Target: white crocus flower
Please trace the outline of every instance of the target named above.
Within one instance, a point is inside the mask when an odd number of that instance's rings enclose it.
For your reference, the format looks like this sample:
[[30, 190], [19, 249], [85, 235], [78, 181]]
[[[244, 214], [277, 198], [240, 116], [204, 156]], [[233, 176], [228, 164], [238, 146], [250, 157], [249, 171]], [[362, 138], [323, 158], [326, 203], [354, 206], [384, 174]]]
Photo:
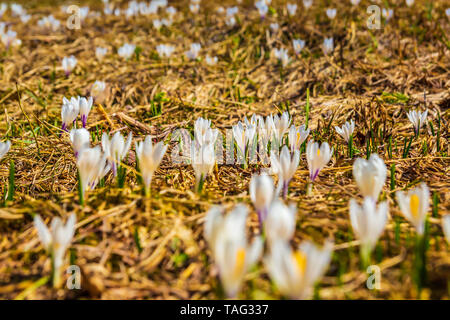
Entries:
[[450, 8], [447, 8], [445, 11], [445, 12], [448, 18], [449, 17], [450, 19]]
[[131, 44], [125, 43], [123, 46], [118, 49], [118, 55], [123, 58], [128, 60], [133, 54], [135, 52], [136, 48], [137, 47], [133, 44]]
[[172, 20], [175, 15], [177, 11], [175, 7], [171, 6], [166, 8], [166, 12], [169, 16], [170, 20], [171, 18]]
[[153, 145], [151, 136], [147, 136], [143, 142], [136, 143], [135, 149], [136, 151], [136, 155], [138, 160], [140, 173], [142, 176], [145, 188], [145, 192], [148, 197], [150, 194], [150, 187], [153, 175], [156, 170], [160, 164], [163, 157], [167, 150], [167, 146], [161, 141], [154, 145]]
[[105, 55], [107, 54], [108, 50], [107, 48], [99, 47], [97, 47], [95, 51], [96, 58], [100, 61], [102, 61]]
[[276, 146], [280, 147], [283, 143], [283, 139], [284, 135], [288, 130], [291, 122], [291, 119], [287, 111], [280, 116], [276, 115], [273, 118], [273, 133], [275, 140]]
[[412, 110], [407, 113], [407, 116], [409, 120], [412, 124], [414, 129], [415, 134], [418, 135], [420, 129], [426, 122], [426, 121], [428, 110], [422, 112], [414, 110]]
[[205, 119], [201, 117], [199, 117], [196, 121], [194, 125], [194, 136], [195, 140], [199, 145], [210, 144], [215, 144], [217, 138], [219, 133], [218, 129], [212, 129], [211, 126], [211, 120]]
[[307, 130], [305, 125], [302, 125], [297, 128], [293, 124], [290, 128], [288, 135], [288, 138], [291, 151], [292, 152], [295, 150], [300, 150], [301, 144], [305, 141], [309, 134], [310, 130], [309, 127]]
[[325, 54], [327, 55], [331, 53], [334, 49], [334, 41], [333, 37], [329, 37], [331, 38], [325, 38], [323, 42], [323, 46], [322, 48]]
[[11, 145], [11, 143], [9, 140], [5, 142], [0, 142], [0, 161], [3, 158], [10, 149]]
[[429, 190], [425, 183], [422, 183], [420, 186], [413, 189], [406, 193], [401, 191], [396, 191], [396, 197], [401, 211], [404, 216], [416, 229], [418, 234], [421, 236], [423, 235], [424, 231], [425, 222], [429, 208]]
[[442, 217], [442, 226], [444, 234], [446, 238], [447, 243], [450, 244], [450, 214], [447, 214]]
[[[243, 125], [240, 120], [236, 125], [232, 126], [233, 136], [237, 146], [238, 159], [238, 163], [242, 163], [246, 168], [247, 163], [247, 153], [248, 147], [254, 146], [256, 135], [256, 126], [249, 124]], [[250, 157], [253, 155], [248, 155]]]
[[286, 206], [284, 203], [279, 200], [275, 200], [270, 206], [268, 212], [267, 217], [264, 224], [265, 230], [265, 234], [268, 240], [271, 245], [277, 241], [277, 240], [290, 241], [294, 234], [296, 226], [296, 216], [297, 210], [295, 205]]
[[212, 170], [215, 164], [215, 155], [214, 144], [210, 143], [200, 145], [196, 140], [193, 140], [191, 144], [191, 164], [194, 170], [196, 183], [195, 188], [196, 192], [201, 192], [202, 189], [207, 176]]
[[414, 5], [415, 0], [406, 0], [406, 3], [408, 7], [412, 7], [410, 6]]
[[273, 199], [275, 194], [274, 185], [273, 179], [269, 176], [265, 174], [260, 175], [253, 175], [250, 181], [249, 189], [250, 195], [251, 200], [257, 212], [260, 225], [261, 227], [265, 219], [266, 219], [269, 207]]
[[288, 242], [280, 240], [274, 243], [271, 247], [270, 254], [265, 257], [264, 261], [270, 276], [277, 286], [277, 287], [283, 295], [292, 299], [307, 299], [311, 296], [315, 284], [323, 275], [327, 269], [331, 259], [331, 255], [334, 243], [326, 242], [323, 248], [320, 248], [310, 241], [306, 241], [301, 244], [298, 251], [292, 251]]
[[333, 20], [336, 16], [337, 10], [334, 8], [329, 8], [326, 10], [326, 14], [330, 20]]
[[85, 148], [80, 150], [77, 160], [77, 164], [79, 175], [81, 188], [80, 201], [82, 205], [84, 201], [84, 196], [85, 192], [89, 189], [93, 190], [101, 179], [110, 171], [110, 167], [106, 162], [106, 156], [101, 150], [100, 146], [93, 148]]
[[58, 288], [60, 285], [60, 277], [61, 267], [63, 266], [65, 254], [71, 243], [75, 232], [76, 216], [73, 212], [69, 217], [65, 225], [63, 223], [59, 217], [54, 217], [52, 221], [49, 229], [42, 220], [39, 214], [36, 214], [34, 218], [34, 225], [37, 231], [40, 240], [43, 246], [50, 256], [52, 261], [52, 279], [54, 287]]
[[268, 10], [268, 7], [265, 1], [264, 0], [260, 0], [260, 1], [255, 2], [255, 6], [257, 9], [262, 20], [263, 19], [264, 19], [267, 14]]
[[375, 153], [373, 153], [368, 160], [361, 158], [356, 159], [353, 165], [353, 176], [359, 189], [361, 193], [364, 197], [370, 197], [376, 202], [382, 189], [385, 183], [387, 175], [387, 169], [385, 164], [383, 160]]
[[278, 23], [271, 23], [269, 26], [272, 31], [275, 32], [279, 30], [279, 26]]
[[8, 5], [4, 3], [1, 3], [0, 6], [0, 17], [2, 17], [8, 8]]
[[351, 0], [352, 5], [357, 6], [360, 2], [360, 0]]
[[218, 60], [217, 56], [211, 57], [208, 55], [207, 54], [205, 60], [208, 65], [213, 66], [217, 64]]
[[84, 128], [79, 128], [81, 129], [72, 129], [70, 132], [70, 140], [71, 140], [74, 152], [76, 158], [78, 158], [79, 153], [84, 149], [90, 147], [90, 135], [88, 131]]
[[355, 199], [351, 199], [349, 209], [351, 225], [356, 236], [360, 241], [361, 256], [363, 260], [364, 266], [368, 265], [371, 253], [384, 230], [388, 219], [389, 206], [387, 200], [381, 203], [376, 208], [376, 203], [372, 197], [364, 198], [363, 206], [359, 206]]
[[301, 39], [293, 39], [293, 46], [295, 54], [299, 54], [304, 48], [305, 46], [305, 41]]
[[386, 20], [386, 22], [390, 20], [392, 17], [394, 13], [393, 9], [389, 9], [383, 8], [382, 10], [382, 14], [383, 16]]
[[270, 115], [268, 116], [267, 116], [265, 122], [263, 118], [260, 118], [259, 122], [258, 123], [258, 136], [261, 144], [262, 144], [265, 148], [272, 137], [275, 128], [274, 124], [273, 117], [274, 116]]
[[195, 43], [191, 44], [190, 50], [185, 52], [187, 58], [191, 60], [196, 60], [198, 57], [199, 53], [201, 49], [201, 45], [198, 43]]
[[91, 89], [90, 93], [93, 98], [97, 101], [105, 92], [106, 88], [106, 84], [105, 82], [96, 80], [92, 86]]
[[77, 64], [77, 59], [72, 55], [69, 57], [64, 57], [62, 61], [62, 67], [67, 77], [71, 72], [76, 66]]
[[164, 58], [170, 58], [170, 57], [175, 50], [175, 48], [174, 46], [161, 44], [156, 47], [156, 49], [159, 56], [159, 57]]
[[24, 23], [26, 23], [31, 19], [31, 15], [27, 14], [22, 15], [20, 16], [20, 20]]
[[333, 148], [330, 149], [329, 143], [325, 142], [319, 147], [319, 143], [315, 142], [312, 139], [308, 144], [306, 150], [306, 154], [310, 175], [310, 179], [313, 183], [317, 177], [320, 171], [327, 165], [331, 158], [333, 152]]
[[261, 238], [256, 236], [250, 245], [246, 238], [246, 220], [248, 212], [247, 208], [243, 205], [237, 205], [230, 213], [224, 216], [221, 208], [214, 207], [209, 210], [205, 219], [205, 237], [211, 249], [213, 258], [218, 269], [221, 282], [228, 297], [236, 297], [246, 274], [248, 269], [258, 261], [261, 255], [263, 247], [263, 242]]
[[288, 4], [286, 6], [289, 16], [294, 16], [296, 14], [297, 8], [297, 4], [286, 3]]
[[229, 17], [227, 17], [225, 23], [228, 25], [226, 26], [233, 27], [236, 23], [236, 18], [233, 16]]
[[163, 24], [161, 20], [157, 19], [154, 19], [152, 22], [154, 28], [159, 31], [161, 28]]
[[87, 100], [84, 96], [79, 99], [79, 103], [80, 113], [83, 129], [84, 128], [86, 127], [87, 119], [92, 107], [93, 103], [93, 98], [91, 97], [90, 96]]
[[341, 128], [337, 126], [335, 126], [335, 129], [338, 134], [348, 143], [353, 133], [355, 126], [355, 124], [353, 120], [350, 120], [350, 122], [347, 121]]
[[271, 153], [270, 159], [271, 161], [271, 173], [277, 175], [279, 182], [279, 189], [282, 185], [283, 191], [283, 197], [286, 198], [288, 190], [288, 186], [290, 181], [293, 177], [298, 167], [300, 156], [299, 150], [294, 150], [292, 156], [287, 146], [283, 146], [283, 147], [278, 158], [275, 152]]
[[226, 9], [226, 16], [228, 17], [232, 17], [236, 15], [239, 11], [238, 7], [236, 6], [232, 6], [234, 7], [230, 7]]
[[102, 136], [102, 147], [109, 164], [113, 170], [114, 176], [116, 176], [118, 167], [120, 167], [121, 162], [126, 156], [131, 146], [132, 138], [132, 133], [130, 132], [128, 136], [126, 141], [120, 132], [116, 132], [110, 140], [108, 134], [104, 132]]
[[313, 0], [303, 0], [303, 4], [306, 9], [308, 9], [312, 6], [313, 2]]
[[72, 97], [70, 101], [64, 97], [63, 98], [63, 103], [61, 111], [62, 127], [62, 131], [67, 131], [68, 125], [69, 125], [75, 121], [79, 113], [79, 104], [77, 99]]

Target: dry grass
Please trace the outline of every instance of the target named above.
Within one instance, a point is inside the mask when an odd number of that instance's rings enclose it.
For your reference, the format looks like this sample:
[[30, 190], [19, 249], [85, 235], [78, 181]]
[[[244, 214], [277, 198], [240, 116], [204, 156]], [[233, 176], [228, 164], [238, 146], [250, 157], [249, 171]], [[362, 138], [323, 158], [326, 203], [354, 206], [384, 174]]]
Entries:
[[[337, 151], [315, 185], [311, 195], [306, 195], [307, 169], [304, 153], [290, 189], [289, 200], [298, 204], [298, 222], [293, 244], [308, 238], [320, 243], [327, 237], [333, 238], [336, 245], [333, 261], [321, 284], [320, 297], [326, 299], [405, 299], [418, 297], [411, 276], [413, 258], [413, 229], [402, 217], [392, 193], [425, 181], [439, 199], [437, 215], [430, 218], [430, 248], [428, 252], [428, 282], [421, 298], [449, 299], [450, 257], [440, 224], [440, 217], [449, 211], [449, 130], [450, 80], [449, 21], [444, 13], [446, 0], [433, 1], [432, 20], [427, 20], [426, 1], [416, 1], [415, 11], [402, 5], [395, 6], [395, 17], [372, 37], [366, 26], [365, 0], [357, 11], [344, 1], [337, 5], [338, 17], [330, 23], [324, 14], [324, 0], [307, 12], [299, 12], [294, 20], [286, 17], [284, 1], [274, 1], [278, 16], [271, 15], [261, 23], [251, 1], [245, 1], [239, 12], [240, 25], [233, 28], [225, 26], [223, 15], [215, 13], [216, 4], [203, 2], [201, 15], [187, 14], [186, 1], [171, 3], [184, 13], [170, 28], [157, 32], [151, 25], [151, 19], [140, 16], [127, 21], [122, 17], [91, 18], [85, 21], [79, 31], [64, 29], [54, 33], [44, 32], [36, 27], [37, 16], [52, 14], [64, 22], [67, 17], [49, 2], [33, 1], [23, 2], [34, 16], [26, 26], [16, 18], [8, 18], [23, 44], [1, 54], [0, 100], [4, 113], [0, 118], [2, 139], [11, 139], [12, 148], [0, 165], [1, 192], [7, 184], [9, 161], [14, 160], [16, 168], [16, 192], [14, 200], [0, 210], [0, 297], [38, 299], [56, 298], [147, 299], [218, 299], [218, 282], [203, 235], [204, 214], [213, 202], [231, 207], [238, 202], [249, 203], [248, 184], [251, 174], [262, 169], [253, 165], [245, 171], [238, 166], [219, 165], [207, 180], [205, 193], [200, 196], [193, 193], [194, 177], [191, 167], [173, 165], [169, 155], [165, 157], [152, 185], [152, 200], [145, 201], [135, 180], [134, 151], [129, 154], [126, 187], [120, 190], [110, 175], [104, 187], [89, 193], [85, 208], [78, 205], [76, 167], [68, 135], [59, 136], [61, 102], [63, 96], [86, 95], [94, 80], [104, 80], [109, 86], [109, 94], [104, 103], [104, 113], [97, 104], [89, 116], [88, 127], [97, 139], [103, 131], [131, 131], [137, 140], [150, 133], [170, 141], [170, 131], [178, 127], [191, 129], [197, 116], [207, 117], [222, 131], [253, 113], [265, 115], [282, 111], [287, 105], [296, 125], [305, 123], [306, 87], [311, 89], [310, 126], [316, 139], [329, 142]], [[390, 202], [391, 219], [377, 249], [376, 259], [382, 269], [381, 291], [370, 291], [364, 286], [368, 275], [359, 268], [358, 243], [354, 241], [348, 214], [348, 200], [358, 194], [351, 172], [352, 159], [347, 157], [347, 148], [333, 128], [351, 118], [357, 123], [355, 145], [364, 158], [371, 127], [376, 136], [376, 150], [389, 165], [396, 164], [395, 189], [391, 191], [387, 180], [382, 196]], [[54, 216], [66, 217], [73, 212], [77, 213], [78, 225], [70, 256], [83, 270], [82, 290], [55, 290], [39, 281], [50, 273], [50, 264], [33, 228], [32, 216], [39, 213], [47, 223]], [[429, 126], [413, 142], [408, 157], [402, 158], [404, 139], [413, 134], [405, 113], [411, 109], [425, 109], [423, 97], [425, 91], [430, 120], [436, 131], [439, 113], [441, 118], [440, 151]], [[279, 293], [271, 283], [263, 266], [259, 264], [247, 277], [239, 298], [280, 298]], [[293, 57], [291, 41], [296, 36], [307, 40], [307, 51], [282, 70], [267, 54], [275, 47], [287, 47]], [[202, 62], [190, 62], [181, 56], [193, 41], [202, 43], [202, 58], [208, 53], [219, 57], [219, 65], [211, 67]], [[115, 51], [127, 41], [143, 49], [138, 59], [122, 60]], [[79, 64], [67, 79], [59, 68], [63, 57], [74, 54]], [[158, 59], [155, 48], [160, 43], [174, 44], [177, 48], [170, 61]], [[319, 48], [324, 36], [334, 35], [336, 48], [332, 56], [324, 56]], [[160, 91], [166, 94], [159, 114], [152, 114], [151, 106]], [[110, 51], [101, 64], [95, 59], [95, 46], [106, 46]], [[257, 214], [252, 211], [248, 222], [250, 233], [258, 233]], [[280, 23], [280, 31], [274, 35], [266, 30], [272, 21]], [[389, 136], [393, 144], [392, 159], [388, 154]], [[19, 107], [16, 82], [20, 91], [23, 112]], [[134, 233], [139, 233], [141, 251], [137, 248]], [[91, 2], [91, 8], [103, 8], [99, 2]], [[396, 226], [401, 238], [396, 240]]]

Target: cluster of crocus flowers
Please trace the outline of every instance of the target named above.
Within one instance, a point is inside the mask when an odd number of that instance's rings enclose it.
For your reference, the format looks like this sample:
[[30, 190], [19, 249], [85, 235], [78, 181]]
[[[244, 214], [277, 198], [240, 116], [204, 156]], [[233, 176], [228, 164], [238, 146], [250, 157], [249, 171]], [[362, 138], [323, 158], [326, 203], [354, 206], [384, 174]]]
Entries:
[[383, 161], [378, 155], [373, 153], [368, 160], [360, 158], [356, 159], [353, 165], [353, 176], [360, 191], [364, 198], [362, 206], [359, 206], [355, 199], [350, 199], [350, 220], [355, 234], [360, 241], [360, 252], [363, 266], [366, 267], [370, 260], [370, 255], [378, 240], [385, 228], [388, 219], [389, 211], [388, 201], [384, 201], [377, 206], [377, 200], [386, 180], [387, 172], [387, 168]]
[[416, 229], [418, 235], [423, 236], [425, 229], [425, 223], [427, 216], [429, 208], [429, 190], [426, 184], [422, 183], [419, 187], [414, 188], [406, 193], [401, 191], [396, 191], [396, 197], [401, 211], [404, 216]]
[[68, 57], [64, 57], [62, 61], [62, 68], [64, 71], [66, 76], [70, 76], [69, 75], [76, 66], [77, 64], [77, 59], [75, 58], [76, 57], [72, 55]]
[[235, 7], [230, 7], [226, 9], [226, 19], [225, 23], [229, 26], [231, 27], [235, 25], [236, 23], [236, 17], [235, 17], [238, 12], [238, 7], [234, 6]]
[[72, 97], [69, 99], [63, 97], [63, 105], [61, 110], [62, 128], [63, 131], [67, 131], [69, 125], [75, 122], [78, 115], [80, 113], [83, 128], [86, 127], [87, 119], [93, 104], [93, 98], [91, 97], [87, 98], [78, 96], [79, 97]]
[[192, 13], [197, 14], [199, 12], [200, 6], [200, 0], [191, 0], [190, 5], [189, 3], [189, 8]]
[[330, 160], [333, 153], [333, 148], [331, 148], [327, 142], [323, 142], [320, 146], [318, 142], [311, 140], [308, 144], [306, 148], [306, 155], [309, 171], [309, 175], [311, 182], [314, 182], [321, 170], [327, 165]]
[[238, 163], [242, 164], [245, 169], [248, 163], [247, 158], [252, 159], [256, 145], [256, 125], [252, 124], [247, 121], [243, 124], [240, 120], [238, 123], [232, 127], [234, 141], [236, 142], [238, 159]]
[[286, 49], [282, 48], [280, 49], [274, 48], [272, 52], [273, 52], [273, 56], [280, 62], [283, 67], [285, 67], [289, 64], [290, 60], [290, 58]]
[[145, 193], [147, 197], [150, 195], [150, 188], [153, 175], [156, 170], [160, 164], [163, 157], [167, 150], [167, 146], [161, 141], [154, 145], [153, 144], [151, 136], [147, 136], [143, 142], [137, 142], [135, 147], [139, 170], [143, 181]]
[[384, 230], [388, 219], [389, 206], [387, 201], [382, 202], [377, 206], [375, 200], [369, 196], [364, 199], [363, 205], [361, 206], [353, 199], [350, 200], [350, 219], [353, 230], [360, 242], [360, 247], [361, 257], [364, 267], [368, 266], [371, 253]]
[[271, 161], [271, 173], [277, 175], [278, 181], [279, 186], [282, 186], [283, 197], [286, 198], [287, 197], [288, 189], [289, 184], [295, 173], [298, 167], [300, 158], [300, 154], [299, 150], [295, 150], [291, 153], [287, 146], [283, 146], [281, 151], [278, 156], [275, 152], [271, 153], [270, 159]]
[[288, 130], [292, 120], [288, 112], [286, 111], [287, 112], [283, 112], [281, 116], [276, 115], [272, 117], [273, 133], [274, 143], [276, 144], [276, 148], [278, 148], [282, 146], [283, 142], [283, 138], [285, 134]]
[[122, 161], [126, 156], [130, 150], [132, 139], [132, 133], [130, 132], [128, 136], [126, 141], [120, 132], [116, 132], [111, 139], [108, 134], [104, 132], [102, 136], [101, 144], [107, 160], [113, 172], [114, 176], [117, 176], [118, 169], [119, 169]]
[[207, 65], [212, 66], [213, 66], [217, 64], [218, 60], [217, 56], [212, 57], [208, 55], [206, 55], [205, 60]]
[[66, 251], [70, 245], [74, 236], [76, 220], [76, 216], [73, 212], [69, 217], [65, 225], [63, 223], [59, 217], [52, 218], [50, 229], [47, 227], [38, 214], [34, 218], [34, 225], [37, 231], [40, 240], [43, 246], [50, 256], [52, 268], [52, 278], [53, 286], [56, 288], [60, 287], [61, 283], [60, 277]]
[[237, 205], [231, 212], [226, 215], [223, 214], [223, 208], [219, 207], [214, 207], [209, 210], [206, 216], [205, 221], [204, 234], [212, 253], [213, 259], [218, 269], [219, 276], [226, 295], [231, 298], [236, 296], [242, 284], [245, 275], [250, 267], [258, 261], [261, 255], [263, 247], [263, 240], [259, 237], [254, 238], [251, 244], [247, 240], [245, 231], [246, 227], [246, 220], [248, 213], [248, 209], [243, 205]]
[[191, 142], [190, 159], [195, 175], [195, 190], [200, 193], [202, 189], [207, 176], [212, 170], [216, 162], [215, 149], [216, 140], [219, 133], [218, 129], [211, 128], [211, 120], [204, 119], [200, 117], [196, 121], [194, 125], [194, 138]]
[[9, 140], [5, 142], [0, 142], [0, 161], [3, 158], [10, 149], [11, 145], [11, 143]]
[[39, 27], [44, 28], [51, 31], [55, 32], [56, 31], [60, 28], [61, 23], [59, 20], [55, 19], [53, 15], [49, 15], [40, 19], [37, 23]]
[[2, 24], [0, 30], [0, 38], [7, 50], [11, 47], [21, 46], [22, 42], [20, 39], [17, 39], [17, 32], [13, 31], [14, 30], [9, 29], [5, 32], [5, 24]]
[[420, 129], [426, 122], [427, 114], [428, 114], [428, 110], [427, 110], [423, 112], [412, 110], [407, 113], [407, 116], [413, 127], [415, 135], [417, 136], [419, 135]]
[[277, 287], [283, 295], [291, 299], [307, 299], [311, 297], [314, 286], [320, 279], [326, 271], [330, 262], [334, 243], [327, 241], [322, 248], [309, 241], [305, 241], [300, 245], [298, 250], [294, 251], [291, 248], [289, 242], [280, 239], [271, 245], [270, 252], [265, 258], [264, 262], [271, 278], [275, 283]]
[[175, 47], [171, 45], [161, 44], [156, 46], [156, 50], [159, 56], [159, 57], [164, 58], [170, 58], [170, 57], [175, 50]]
[[195, 60], [198, 58], [200, 50], [201, 50], [201, 45], [198, 43], [192, 43], [189, 50], [185, 52], [186, 57], [191, 60]]
[[123, 58], [127, 60], [135, 53], [136, 47], [134, 44], [131, 44], [125, 43], [123, 46], [118, 49], [118, 55]]

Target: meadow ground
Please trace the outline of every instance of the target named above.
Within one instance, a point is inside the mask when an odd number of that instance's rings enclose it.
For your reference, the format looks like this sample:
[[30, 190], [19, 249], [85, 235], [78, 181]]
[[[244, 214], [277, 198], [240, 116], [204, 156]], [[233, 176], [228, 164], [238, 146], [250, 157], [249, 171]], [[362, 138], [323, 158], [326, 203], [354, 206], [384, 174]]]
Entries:
[[[288, 202], [296, 203], [298, 214], [293, 246], [307, 239], [320, 243], [331, 237], [335, 245], [331, 264], [315, 292], [315, 299], [448, 299], [450, 295], [450, 253], [442, 230], [441, 217], [450, 210], [449, 175], [450, 19], [445, 12], [449, 2], [417, 0], [413, 7], [407, 7], [403, 1], [380, 1], [380, 7], [393, 7], [395, 15], [377, 31], [366, 26], [368, 0], [355, 7], [348, 1], [316, 1], [308, 11], [300, 4], [294, 18], [287, 15], [286, 2], [273, 0], [266, 18], [261, 20], [253, 2], [244, 0], [239, 6], [235, 26], [227, 26], [225, 13], [218, 13], [216, 2], [202, 1], [199, 14], [191, 14], [186, 1], [168, 2], [178, 10], [172, 25], [156, 30], [151, 23], [156, 15], [86, 17], [77, 31], [65, 27], [69, 15], [61, 10], [62, 1], [22, 1], [31, 19], [26, 23], [6, 12], [2, 19], [15, 31], [22, 44], [7, 49], [2, 45], [0, 59], [0, 124], [1, 140], [11, 140], [11, 149], [0, 163], [1, 193], [6, 194], [10, 167], [14, 161], [15, 195], [0, 208], [0, 297], [8, 299], [215, 299], [222, 297], [216, 271], [203, 232], [204, 216], [212, 204], [222, 204], [229, 208], [242, 201], [252, 208], [248, 188], [252, 174], [261, 172], [262, 165], [216, 165], [200, 196], [194, 192], [195, 174], [190, 166], [174, 164], [171, 158], [171, 133], [179, 127], [191, 131], [198, 116], [211, 119], [213, 127], [223, 131], [252, 114], [268, 115], [288, 111], [297, 126], [306, 122], [306, 94], [310, 91], [308, 124], [311, 129], [310, 139], [328, 142], [336, 151], [307, 194], [308, 170], [304, 151], [289, 189]], [[134, 144], [125, 162], [127, 173], [124, 187], [120, 189], [110, 173], [104, 184], [87, 193], [85, 206], [79, 206], [77, 187], [77, 168], [68, 134], [60, 134], [62, 97], [87, 96], [95, 80], [105, 81], [108, 89], [103, 102], [94, 104], [87, 124], [93, 146], [100, 143], [102, 132], [131, 132], [137, 141], [150, 134], [170, 145], [169, 149], [153, 179], [150, 200], [144, 198], [136, 179]], [[353, 160], [377, 152], [390, 170], [380, 198], [390, 203], [390, 218], [372, 257], [381, 270], [381, 287], [377, 291], [366, 288], [367, 272], [360, 267], [359, 248], [350, 224], [348, 204], [351, 198], [361, 199], [352, 174]], [[33, 226], [33, 216], [38, 213], [48, 225], [54, 216], [65, 217], [74, 212], [77, 217], [77, 229], [67, 258], [82, 269], [82, 290], [53, 289], [49, 281], [50, 263]], [[425, 283], [419, 295], [414, 278], [414, 229], [401, 214], [395, 198], [395, 191], [411, 189], [423, 181], [431, 189]], [[261, 261], [247, 273], [238, 298], [255, 299], [280, 299], [281, 295]], [[352, 118], [356, 124], [353, 143], [356, 153], [350, 159], [347, 145], [333, 128]], [[427, 121], [416, 138], [406, 115], [407, 111], [428, 109]], [[61, 27], [53, 32], [37, 26], [37, 20], [50, 14], [61, 21]], [[286, 48], [291, 59], [285, 67], [271, 56], [272, 48]], [[66, 77], [61, 67], [63, 57], [73, 55], [79, 60], [74, 70]], [[128, 61], [118, 56], [117, 51], [124, 43], [136, 44], [135, 53]], [[188, 60], [184, 53], [194, 41], [201, 44], [200, 60]], [[258, 220], [254, 209], [249, 209], [248, 236], [258, 234]], [[172, 44], [176, 49], [170, 58], [161, 58], [156, 51], [157, 44]], [[328, 56], [320, 48], [324, 38], [333, 36], [335, 48]], [[307, 41], [304, 50], [295, 56], [291, 41], [297, 38]], [[95, 49], [99, 46], [110, 49], [102, 61], [96, 60]], [[330, 5], [338, 9], [336, 19], [329, 20], [324, 11]], [[88, 1], [91, 11], [103, 11], [102, 1]], [[206, 54], [219, 57], [216, 65], [206, 65]], [[236, 5], [235, 1], [221, 1], [223, 7]], [[276, 21], [280, 28], [275, 31], [268, 26]]]

